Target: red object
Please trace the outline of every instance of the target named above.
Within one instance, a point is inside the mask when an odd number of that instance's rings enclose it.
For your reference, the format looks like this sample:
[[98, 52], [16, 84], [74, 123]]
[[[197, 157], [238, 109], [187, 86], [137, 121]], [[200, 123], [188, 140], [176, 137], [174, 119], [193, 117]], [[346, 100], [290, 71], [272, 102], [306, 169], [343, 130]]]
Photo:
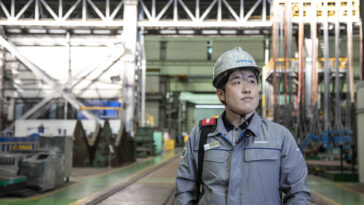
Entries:
[[201, 125], [204, 126], [214, 125], [215, 123], [216, 118], [215, 120], [215, 118], [212, 118], [208, 119], [204, 119], [201, 121]]

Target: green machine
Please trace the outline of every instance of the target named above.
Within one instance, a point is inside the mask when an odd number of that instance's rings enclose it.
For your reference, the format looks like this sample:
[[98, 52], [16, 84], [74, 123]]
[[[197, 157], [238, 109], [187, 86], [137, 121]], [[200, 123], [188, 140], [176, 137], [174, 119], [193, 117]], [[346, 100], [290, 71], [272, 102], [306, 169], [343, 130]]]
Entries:
[[148, 127], [141, 127], [137, 129], [137, 131], [135, 135], [136, 151], [136, 157], [141, 157], [141, 158], [150, 156], [154, 156], [157, 154], [156, 149], [156, 147], [154, 143], [154, 137], [153, 133], [155, 129], [156, 128]]

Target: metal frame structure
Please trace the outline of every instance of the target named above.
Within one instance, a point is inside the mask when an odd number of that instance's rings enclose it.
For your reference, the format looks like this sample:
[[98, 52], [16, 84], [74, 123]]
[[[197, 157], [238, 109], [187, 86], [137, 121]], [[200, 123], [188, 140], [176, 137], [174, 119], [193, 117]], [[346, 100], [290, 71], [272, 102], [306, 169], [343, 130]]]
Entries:
[[[271, 24], [268, 18], [269, 6], [273, 0], [260, 0], [256, 1], [240, 0], [235, 1], [219, 0], [206, 1], [194, 0], [133, 0], [141, 6], [141, 12], [146, 17], [138, 22], [138, 26], [146, 29], [155, 28], [165, 28], [169, 27], [182, 28], [254, 28], [270, 28]], [[62, 0], [29, 0], [25, 1], [15, 0], [8, 1], [0, 0], [1, 19], [0, 25], [5, 26], [17, 27], [22, 26], [33, 26], [67, 28], [84, 27], [114, 29], [119, 29], [125, 25], [126, 21], [124, 21], [123, 8], [128, 0], [121, 0], [115, 1], [107, 0], [103, 1], [87, 0], [76, 0], [72, 1]], [[260, 18], [256, 19], [253, 15], [259, 13]]]
[[[105, 70], [119, 60], [123, 62], [124, 70], [122, 79], [123, 85], [122, 98], [124, 102], [122, 117], [127, 132], [133, 133], [133, 121], [135, 113], [140, 119], [141, 125], [143, 125], [145, 104], [145, 56], [143, 46], [143, 35], [153, 34], [170, 35], [178, 34], [183, 35], [231, 35], [246, 34], [250, 35], [263, 34], [269, 34], [271, 25], [269, 18], [269, 11], [271, 0], [250, 1], [246, 0], [229, 1], [225, 0], [215, 0], [208, 2], [197, 0], [123, 0], [115, 1], [107, 0], [103, 1], [87, 0], [12, 0], [8, 1], [0, 0], [0, 25], [2, 32], [0, 39], [0, 45], [13, 55], [23, 64], [39, 79], [46, 83], [54, 92], [43, 99], [20, 117], [22, 119], [39, 116], [40, 111], [48, 109], [52, 99], [62, 98], [76, 109], [82, 111], [87, 118], [97, 120], [89, 111], [80, 108], [85, 107], [81, 101], [77, 99], [78, 95], [72, 92], [72, 88], [85, 74], [89, 74], [96, 70]], [[66, 35], [69, 49], [70, 35], [116, 35], [122, 33], [124, 47], [120, 53], [110, 56], [104, 62], [102, 68], [94, 66], [87, 68], [88, 72], [71, 75], [66, 83], [60, 84], [49, 76], [38, 66], [25, 57], [7, 37], [14, 35], [24, 35], [33, 34], [49, 36], [54, 35]], [[136, 47], [138, 29], [140, 30], [139, 47]], [[138, 81], [134, 83], [136, 74]], [[63, 109], [67, 112], [67, 106]]]
[[[80, 82], [80, 80], [76, 80], [76, 78], [80, 77], [80, 79], [88, 75], [97, 69], [101, 70], [105, 70], [117, 62], [124, 53], [124, 49], [119, 50], [122, 52], [115, 54], [110, 54], [105, 63], [104, 61], [101, 69], [100, 69], [99, 65], [93, 65], [88, 68], [86, 68], [87, 72], [79, 73], [73, 76], [65, 83], [61, 85], [61, 84], [56, 83], [56, 80], [45, 74], [43, 70], [38, 66], [26, 58], [17, 50], [16, 46], [9, 42], [0, 35], [0, 45], [4, 47], [9, 52], [13, 55], [22, 63], [29, 69], [40, 79], [54, 89], [54, 92], [45, 98], [35, 106], [20, 117], [20, 119], [27, 119], [36, 112], [43, 108], [50, 101], [54, 98], [58, 98], [60, 97], [64, 99], [68, 102], [75, 108], [80, 111], [80, 107], [84, 106], [83, 103], [76, 99], [75, 95], [69, 92], [74, 86]], [[87, 118], [91, 119], [96, 120], [96, 117], [87, 111], [81, 110], [81, 111]]]
[[[307, 133], [315, 133], [319, 134], [323, 130], [340, 130], [344, 129], [343, 123], [341, 120], [342, 102], [346, 103], [345, 115], [345, 130], [351, 130], [351, 121], [354, 91], [353, 88], [354, 83], [353, 70], [353, 34], [360, 36], [360, 41], [362, 44], [362, 37], [361, 32], [362, 24], [359, 13], [359, 1], [355, 0], [316, 1], [308, 0], [296, 0], [284, 1], [274, 1], [273, 23], [272, 30], [273, 58], [267, 66], [269, 68], [263, 76], [272, 83], [273, 91], [273, 97], [269, 100], [275, 109], [273, 116], [275, 120], [285, 119], [282, 115], [282, 110], [278, 107], [282, 107], [282, 100], [283, 96], [280, 92], [285, 89], [288, 80], [284, 80], [284, 85], [280, 87], [285, 75], [297, 82], [293, 86], [297, 90], [288, 94], [291, 96], [295, 95], [295, 103], [294, 103], [296, 119], [293, 127], [287, 124], [288, 122], [292, 125], [289, 119], [281, 123], [292, 129], [297, 137], [303, 139]], [[288, 57], [292, 41], [288, 40], [288, 33], [295, 33], [297, 38], [297, 43], [298, 59]], [[344, 59], [340, 57], [340, 35], [347, 35], [347, 57]], [[319, 89], [322, 89], [321, 94], [321, 108], [324, 114], [324, 119], [319, 119], [318, 110], [318, 95]], [[280, 7], [294, 12], [288, 17], [290, 21], [284, 20], [282, 12], [277, 12]], [[318, 35], [322, 32], [323, 39], [321, 45], [323, 57], [318, 57]], [[285, 39], [289, 44], [282, 46], [280, 40], [283, 36], [283, 32], [278, 32], [284, 23]], [[335, 44], [334, 49], [329, 48], [329, 35], [335, 35]], [[347, 85], [346, 94], [346, 98], [344, 101], [339, 98], [343, 91], [342, 83]], [[335, 98], [331, 99], [330, 92], [335, 93]], [[310, 35], [305, 32], [307, 28], [311, 30]], [[335, 119], [332, 118], [332, 112], [335, 112]], [[330, 91], [330, 87], [334, 87], [334, 91]], [[331, 58], [332, 54], [335, 53], [335, 58]], [[293, 27], [289, 28], [291, 23], [294, 23]], [[305, 116], [310, 113], [312, 116]], [[329, 80], [334, 77], [334, 81]], [[263, 93], [264, 96], [269, 94]], [[283, 104], [288, 102], [285, 100]]]
[[[111, 56], [104, 65], [105, 69], [117, 59], [123, 61], [123, 87], [122, 97], [125, 101], [125, 107], [123, 111], [123, 118], [126, 129], [132, 132], [135, 109], [142, 123], [144, 119], [145, 96], [143, 87], [145, 82], [145, 57], [143, 49], [143, 35], [183, 35], [187, 36], [196, 35], [268, 35], [273, 33], [274, 78], [273, 82], [274, 104], [278, 104], [277, 92], [279, 87], [277, 77], [281, 71], [277, 69], [277, 59], [284, 56], [286, 69], [294, 64], [286, 59], [293, 57], [290, 37], [296, 30], [300, 34], [299, 63], [299, 87], [303, 87], [304, 83], [303, 60], [303, 34], [304, 25], [310, 24], [314, 30], [321, 29], [318, 25], [324, 25], [324, 32], [326, 37], [330, 33], [328, 25], [346, 25], [348, 38], [348, 50], [352, 51], [352, 33], [358, 32], [361, 27], [358, 6], [359, 0], [336, 0], [336, 4], [342, 5], [343, 9], [337, 10], [336, 6], [327, 5], [327, 0], [314, 1], [310, 0], [256, 0], [213, 0], [209, 1], [191, 0], [107, 0], [101, 1], [86, 0], [0, 0], [0, 25], [1, 31], [0, 46], [4, 47], [37, 76], [56, 90], [53, 94], [43, 99], [41, 103], [31, 109], [21, 118], [27, 118], [39, 109], [44, 108], [42, 104], [60, 96], [77, 109], [82, 105], [75, 94], [64, 91], [72, 86], [74, 79], [70, 75], [70, 81], [63, 85], [59, 85], [43, 73], [39, 66], [35, 65], [18, 52], [15, 45], [7, 41], [6, 36], [17, 35], [37, 34], [44, 35], [79, 35], [83, 34], [96, 35], [116, 35], [122, 33], [124, 50], [116, 56]], [[319, 72], [316, 67], [318, 63], [318, 43], [313, 39], [312, 44], [313, 93], [312, 106], [317, 102], [318, 79], [315, 73]], [[353, 93], [352, 52], [348, 57], [349, 73], [348, 84], [350, 88], [350, 100], [353, 101]], [[284, 85], [285, 98], [287, 98], [287, 90], [290, 94], [293, 72], [289, 71], [285, 75]], [[304, 89], [299, 88], [296, 104], [304, 102]], [[279, 6], [286, 5], [286, 14], [274, 15], [280, 13]], [[325, 71], [328, 71], [328, 55], [325, 55]], [[266, 45], [266, 56], [269, 56], [269, 45]], [[312, 39], [317, 38], [317, 32], [312, 32]], [[324, 47], [328, 50], [328, 44], [325, 36]], [[311, 15], [313, 5], [316, 15]], [[278, 41], [285, 46], [277, 45]], [[137, 74], [138, 82], [134, 82]], [[326, 88], [329, 82], [324, 82]], [[139, 48], [135, 45], [138, 40]], [[283, 42], [283, 29], [285, 37]], [[90, 114], [88, 118], [94, 118]], [[138, 30], [140, 35], [138, 39]]]

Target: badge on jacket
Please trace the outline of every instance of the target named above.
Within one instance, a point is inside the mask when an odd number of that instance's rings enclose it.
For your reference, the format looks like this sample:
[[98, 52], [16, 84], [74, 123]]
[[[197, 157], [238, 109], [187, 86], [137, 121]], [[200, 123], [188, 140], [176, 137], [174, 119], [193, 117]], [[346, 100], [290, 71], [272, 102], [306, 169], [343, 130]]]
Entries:
[[204, 150], [206, 151], [220, 146], [219, 141], [215, 141], [204, 145]]
[[181, 155], [181, 159], [186, 157], [187, 153], [187, 145], [186, 145], [183, 150], [183, 151]]

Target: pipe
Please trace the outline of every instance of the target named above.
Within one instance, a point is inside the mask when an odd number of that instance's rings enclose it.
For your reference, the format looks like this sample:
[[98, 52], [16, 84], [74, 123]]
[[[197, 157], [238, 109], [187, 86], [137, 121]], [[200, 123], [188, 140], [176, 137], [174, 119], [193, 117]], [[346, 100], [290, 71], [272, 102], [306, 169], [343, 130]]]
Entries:
[[290, 9], [287, 4], [288, 3], [285, 3], [284, 14], [284, 52], [285, 69], [284, 72], [284, 101], [286, 105], [288, 100], [287, 98], [287, 94], [288, 78], [288, 72], [287, 72], [289, 68], [288, 50], [288, 43], [289, 45], [288, 38], [288, 23], [289, 15], [288, 10]]
[[329, 78], [329, 52], [328, 32], [328, 12], [327, 1], [324, 1], [324, 15], [323, 13], [324, 19], [324, 55], [325, 63], [324, 83], [325, 87], [324, 94], [324, 129], [326, 130], [330, 129], [329, 110], [329, 97], [330, 91]]
[[273, 9], [274, 9], [273, 16], [272, 35], [273, 35], [272, 39], [273, 55], [273, 101], [274, 111], [277, 105], [277, 75], [276, 71], [277, 47], [277, 34], [278, 32], [277, 21], [278, 5], [275, 0], [274, 2]]
[[[336, 67], [335, 72], [336, 70], [335, 83], [335, 123], [336, 129], [340, 130], [342, 129], [341, 120], [340, 98], [339, 85], [339, 73], [340, 75], [339, 68], [339, 61], [340, 51], [339, 44], [340, 28], [339, 17], [340, 7], [338, 6], [336, 6], [336, 12], [335, 10], [336, 15], [335, 28], [335, 63]], [[339, 0], [336, 0], [335, 4], [338, 5], [339, 5]]]

